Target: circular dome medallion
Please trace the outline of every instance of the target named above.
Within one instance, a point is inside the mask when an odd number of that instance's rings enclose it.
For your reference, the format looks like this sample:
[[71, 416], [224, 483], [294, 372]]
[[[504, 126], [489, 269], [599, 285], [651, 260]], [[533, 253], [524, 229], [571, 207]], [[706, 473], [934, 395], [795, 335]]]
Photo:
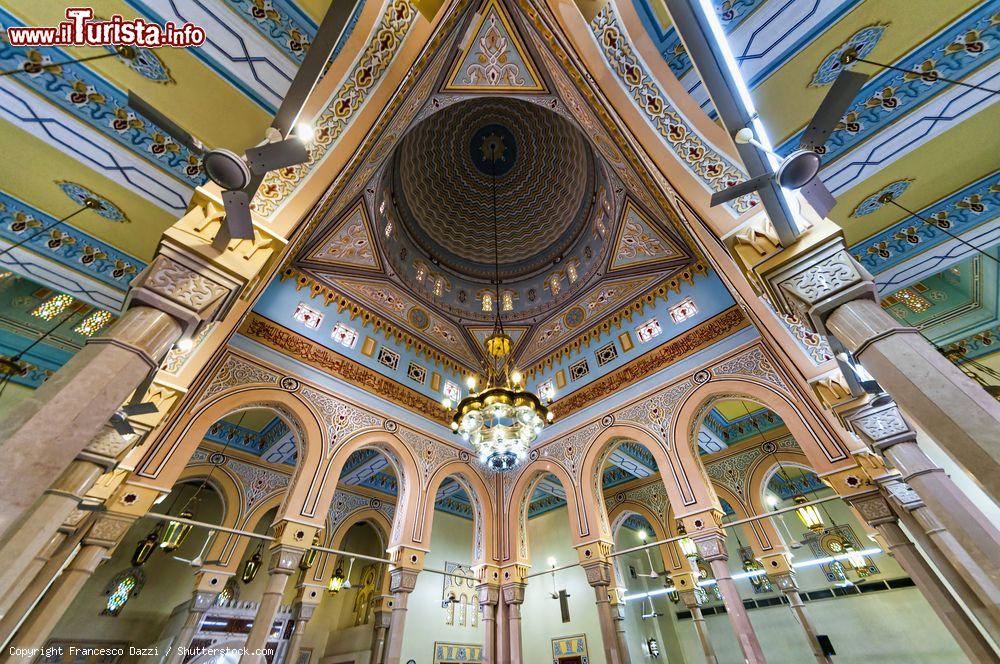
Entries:
[[498, 124], [490, 124], [482, 127], [473, 134], [469, 147], [471, 159], [477, 168], [484, 174], [491, 177], [501, 177], [507, 174], [513, 168], [517, 158], [517, 147], [516, 140], [512, 132], [505, 126]]
[[458, 275], [480, 281], [491, 280], [494, 270], [493, 171], [496, 167], [497, 230], [500, 277], [506, 281], [526, 277], [552, 265], [569, 252], [585, 228], [596, 179], [594, 158], [586, 138], [567, 120], [552, 111], [523, 100], [490, 97], [466, 101], [438, 111], [409, 132], [396, 152], [392, 175], [393, 195], [405, 233], [427, 254]]

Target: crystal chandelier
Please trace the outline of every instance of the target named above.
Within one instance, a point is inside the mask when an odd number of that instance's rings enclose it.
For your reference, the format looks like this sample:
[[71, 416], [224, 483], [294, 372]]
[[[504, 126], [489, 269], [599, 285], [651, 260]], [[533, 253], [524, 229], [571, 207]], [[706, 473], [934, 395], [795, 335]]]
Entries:
[[[495, 319], [492, 332], [485, 341], [484, 383], [482, 389], [477, 391], [477, 379], [473, 376], [466, 382], [471, 393], [458, 403], [453, 415], [451, 429], [474, 447], [481, 461], [497, 472], [510, 469], [522, 460], [547, 423], [553, 421], [553, 415], [535, 394], [526, 389], [522, 375], [512, 367], [512, 339], [505, 333], [500, 312], [501, 308], [497, 219], [496, 162], [504, 157], [505, 147], [501, 137], [491, 134], [484, 139], [483, 156], [492, 162], [492, 207], [494, 242]], [[444, 399], [444, 408], [452, 408], [451, 400]]]

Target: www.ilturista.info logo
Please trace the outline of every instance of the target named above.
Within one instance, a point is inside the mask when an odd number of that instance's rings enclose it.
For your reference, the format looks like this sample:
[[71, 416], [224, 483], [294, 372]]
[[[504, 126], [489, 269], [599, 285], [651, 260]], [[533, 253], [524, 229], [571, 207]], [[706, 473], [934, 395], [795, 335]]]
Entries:
[[12, 46], [76, 46], [129, 45], [148, 48], [201, 46], [206, 38], [204, 29], [191, 23], [180, 25], [170, 22], [160, 25], [138, 18], [129, 20], [117, 14], [106, 20], [94, 20], [93, 8], [81, 7], [70, 7], [65, 10], [66, 20], [55, 26], [43, 27], [7, 27], [7, 38]]

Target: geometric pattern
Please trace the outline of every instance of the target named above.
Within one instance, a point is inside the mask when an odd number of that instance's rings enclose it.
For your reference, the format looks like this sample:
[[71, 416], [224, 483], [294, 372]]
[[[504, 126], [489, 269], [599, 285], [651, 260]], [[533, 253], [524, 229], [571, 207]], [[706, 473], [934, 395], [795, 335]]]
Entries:
[[623, 217], [614, 246], [609, 272], [613, 272], [636, 266], [685, 257], [684, 255], [667, 235], [659, 231], [654, 223], [628, 198], [623, 211]]
[[306, 260], [311, 260], [321, 264], [381, 271], [382, 267], [372, 236], [366, 206], [360, 198], [353, 208], [349, 209], [314, 248], [306, 255]]
[[531, 62], [522, 41], [505, 10], [497, 0], [488, 0], [476, 14], [477, 22], [471, 26], [468, 34], [474, 36], [464, 43], [464, 49], [453, 66], [443, 92], [491, 91], [544, 92], [545, 88], [535, 66]]

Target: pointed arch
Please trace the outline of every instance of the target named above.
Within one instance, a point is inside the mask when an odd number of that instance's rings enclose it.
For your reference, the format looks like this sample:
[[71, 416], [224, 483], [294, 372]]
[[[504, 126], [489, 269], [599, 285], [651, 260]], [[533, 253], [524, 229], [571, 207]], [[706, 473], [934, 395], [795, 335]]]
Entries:
[[432, 532], [435, 498], [442, 482], [449, 477], [457, 481], [468, 496], [473, 506], [475, 535], [474, 539], [473, 560], [474, 565], [498, 562], [493, 528], [489, 527], [495, 512], [492, 496], [482, 477], [465, 461], [452, 461], [438, 468], [430, 478], [422, 493], [420, 521], [414, 525], [413, 536], [415, 541], [429, 542]]
[[583, 543], [587, 533], [584, 524], [583, 506], [572, 474], [559, 462], [546, 458], [539, 458], [523, 466], [514, 480], [511, 491], [505, 494], [503, 501], [503, 510], [499, 517], [503, 534], [499, 556], [503, 563], [528, 563], [530, 559], [527, 532], [527, 508], [537, 483], [547, 475], [553, 475], [558, 479], [566, 494], [567, 509], [573, 546], [577, 546]]

